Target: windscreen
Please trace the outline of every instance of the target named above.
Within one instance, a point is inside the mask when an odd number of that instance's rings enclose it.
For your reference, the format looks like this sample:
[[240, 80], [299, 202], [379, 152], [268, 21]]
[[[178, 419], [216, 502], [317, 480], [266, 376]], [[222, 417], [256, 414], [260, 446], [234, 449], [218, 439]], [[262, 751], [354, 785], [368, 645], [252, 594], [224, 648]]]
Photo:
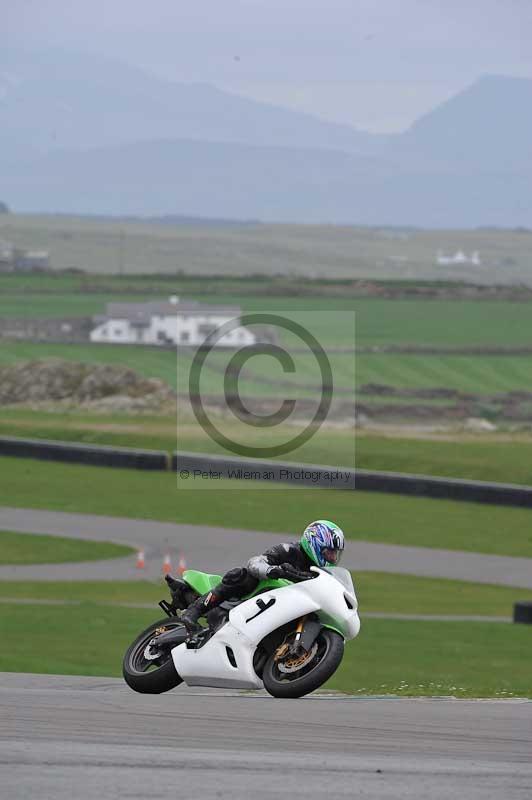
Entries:
[[324, 569], [336, 579], [343, 585], [347, 592], [351, 594], [355, 594], [355, 590], [350, 572], [346, 569], [341, 567], [328, 567]]

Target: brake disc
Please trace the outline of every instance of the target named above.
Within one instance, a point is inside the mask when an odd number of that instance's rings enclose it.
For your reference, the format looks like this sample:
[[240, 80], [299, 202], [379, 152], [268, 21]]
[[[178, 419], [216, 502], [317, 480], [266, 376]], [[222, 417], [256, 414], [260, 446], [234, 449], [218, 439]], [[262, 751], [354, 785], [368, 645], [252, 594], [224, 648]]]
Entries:
[[155, 636], [149, 641], [143, 652], [144, 659], [148, 661], [155, 660], [161, 656], [161, 652], [158, 650], [154, 652], [152, 649], [155, 638], [159, 635], [166, 632], [167, 628], [165, 626], [156, 628], [155, 632]]
[[281, 673], [288, 674], [296, 672], [304, 667], [313, 659], [317, 652], [318, 646], [316, 641], [309, 651], [297, 656], [293, 656], [276, 665]]
[[152, 647], [150, 643], [148, 643], [148, 644], [145, 648], [143, 654], [144, 657], [146, 661], [155, 660], [161, 656], [161, 655], [160, 651], [154, 652], [152, 651]]

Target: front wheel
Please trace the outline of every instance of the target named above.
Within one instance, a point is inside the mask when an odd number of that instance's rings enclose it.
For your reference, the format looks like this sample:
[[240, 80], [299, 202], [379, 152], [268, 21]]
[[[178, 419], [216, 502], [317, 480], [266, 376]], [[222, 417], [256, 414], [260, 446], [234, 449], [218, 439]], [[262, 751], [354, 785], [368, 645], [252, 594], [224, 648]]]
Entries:
[[179, 628], [183, 629], [182, 642], [186, 640], [186, 628], [176, 619], [166, 619], [153, 623], [140, 634], [130, 646], [126, 652], [123, 661], [123, 676], [127, 684], [134, 690], [140, 693], [157, 694], [165, 692], [182, 683], [182, 679], [175, 669], [170, 649], [159, 650], [151, 648], [149, 644], [151, 639], [160, 633]]
[[266, 690], [275, 697], [282, 698], [297, 698], [305, 695], [317, 689], [331, 677], [341, 663], [344, 650], [344, 640], [339, 634], [326, 628], [322, 628], [314, 644], [308, 654], [298, 657], [290, 656], [276, 660], [275, 653], [269, 657], [265, 665], [262, 678]]

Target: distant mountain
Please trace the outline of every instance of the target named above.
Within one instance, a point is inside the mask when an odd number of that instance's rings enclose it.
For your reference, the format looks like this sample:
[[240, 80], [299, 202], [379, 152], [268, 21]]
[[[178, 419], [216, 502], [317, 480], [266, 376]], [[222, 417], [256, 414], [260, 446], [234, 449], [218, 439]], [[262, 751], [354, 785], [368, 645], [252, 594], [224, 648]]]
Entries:
[[526, 226], [530, 222], [529, 198], [532, 173], [478, 173], [473, 180], [468, 170], [406, 169], [387, 160], [352, 155], [338, 151], [257, 147], [235, 144], [175, 140], [147, 142], [81, 152], [73, 151], [56, 153], [28, 162], [24, 170], [4, 170], [1, 192], [15, 209], [148, 216], [170, 214], [243, 219], [254, 217], [266, 221], [326, 222], [354, 224], [418, 225], [430, 227], [474, 227], [480, 225]]
[[165, 82], [130, 67], [92, 57], [61, 53], [43, 53], [30, 57], [20, 52], [0, 51], [0, 195], [15, 210], [97, 214], [262, 219], [266, 221], [333, 222], [441, 227], [500, 226], [530, 226], [532, 217], [530, 190], [532, 179], [532, 80], [487, 76], [418, 120], [406, 133], [380, 137], [232, 95], [210, 86]]
[[414, 123], [408, 131], [390, 141], [389, 150], [397, 157], [404, 156], [409, 153], [418, 159], [455, 167], [481, 168], [493, 172], [532, 167], [532, 80], [499, 76], [485, 76], [466, 89], [423, 116]]
[[[333, 221], [345, 206], [345, 218], [351, 218], [353, 185], [371, 181], [379, 166], [368, 160], [339, 151], [254, 146], [231, 143], [216, 143], [185, 140], [143, 142], [86, 151], [61, 151], [29, 160], [21, 174], [19, 167], [4, 169], [2, 192], [9, 200], [12, 207], [19, 209], [27, 194], [30, 179], [32, 196], [40, 198], [39, 208], [58, 211], [74, 207], [78, 213], [89, 213], [161, 216], [165, 214], [212, 217], [315, 220], [324, 217]], [[381, 171], [383, 179], [387, 173], [384, 167]]]
[[57, 149], [80, 149], [158, 139], [190, 139], [202, 141], [228, 141], [257, 145], [340, 149], [352, 152], [365, 151], [387, 139], [355, 130], [350, 126], [326, 122], [310, 115], [272, 106], [234, 95], [206, 84], [190, 84], [165, 81], [128, 65], [92, 56], [55, 51], [31, 52], [0, 49], [0, 147], [16, 148], [18, 156], [21, 150], [44, 152]]

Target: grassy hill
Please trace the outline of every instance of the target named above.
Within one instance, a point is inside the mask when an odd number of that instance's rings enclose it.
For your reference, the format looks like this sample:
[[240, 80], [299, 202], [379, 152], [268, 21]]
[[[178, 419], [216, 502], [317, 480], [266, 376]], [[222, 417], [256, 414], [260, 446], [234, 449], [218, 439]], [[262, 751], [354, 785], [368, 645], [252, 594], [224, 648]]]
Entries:
[[[175, 274], [178, 270], [190, 275], [300, 275], [303, 279], [320, 277], [425, 280], [457, 280], [481, 283], [532, 283], [532, 233], [507, 230], [433, 230], [323, 225], [266, 224], [229, 227], [193, 226], [135, 221], [61, 216], [8, 214], [0, 216], [0, 238], [13, 242], [17, 246], [49, 250], [54, 269], [75, 268], [101, 274]], [[449, 254], [461, 249], [468, 253], [478, 249], [482, 262], [481, 266], [461, 265], [436, 265], [436, 254], [440, 249]]]

